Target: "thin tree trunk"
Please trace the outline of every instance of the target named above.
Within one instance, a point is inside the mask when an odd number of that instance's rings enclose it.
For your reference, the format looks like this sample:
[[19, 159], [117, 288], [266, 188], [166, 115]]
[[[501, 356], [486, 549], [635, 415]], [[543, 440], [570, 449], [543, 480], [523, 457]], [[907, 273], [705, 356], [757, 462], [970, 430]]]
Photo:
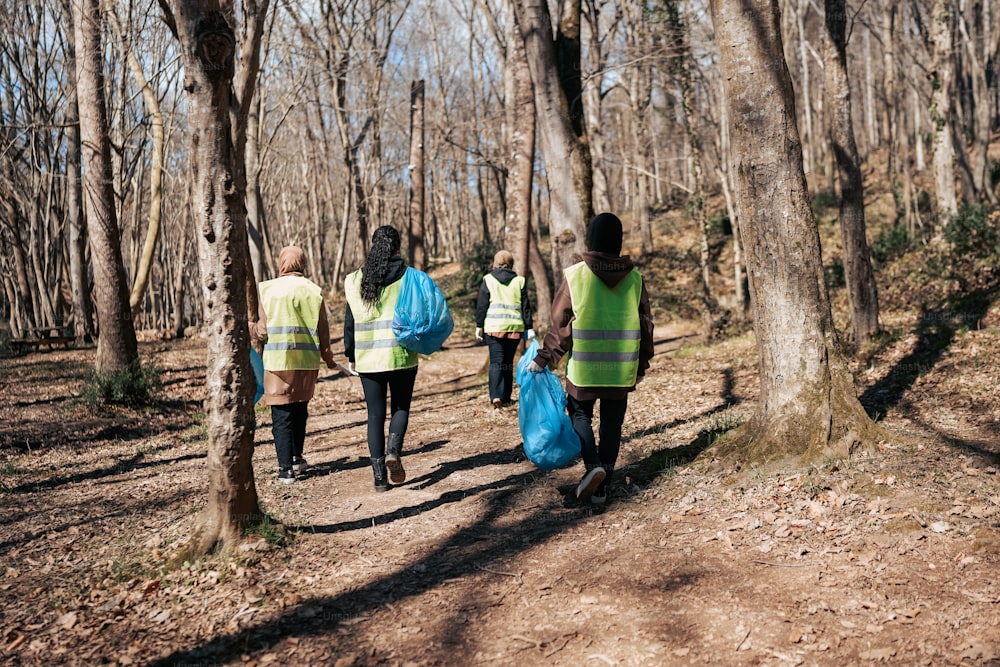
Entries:
[[412, 83], [411, 90], [410, 157], [409, 251], [412, 266], [419, 270], [425, 270], [427, 263], [424, 241], [425, 195], [424, 174], [425, 170], [424, 149], [424, 100], [425, 88], [423, 79]]
[[[66, 74], [68, 81], [67, 87], [66, 142], [67, 147], [66, 164], [66, 194], [69, 270], [73, 305], [74, 335], [79, 345], [92, 340], [94, 331], [92, 323], [93, 305], [91, 301], [86, 257], [87, 235], [82, 200], [81, 147], [76, 71], [75, 31], [71, 29], [66, 31], [67, 39], [67, 53]], [[71, 0], [62, 0], [64, 16], [72, 16]]]
[[[934, 153], [933, 158], [938, 214], [944, 218], [956, 216], [958, 208], [955, 182], [954, 155], [951, 102], [954, 93], [952, 84], [954, 67], [953, 54], [953, 33], [954, 3], [950, 0], [933, 0], [931, 33], [934, 49], [934, 65], [932, 71], [932, 97], [930, 113], [933, 125], [933, 137]], [[937, 224], [942, 225], [947, 221], [942, 218]]]
[[[528, 275], [531, 237], [531, 199], [535, 146], [535, 113], [534, 96], [522, 36], [512, 11], [508, 19], [506, 66], [505, 75], [506, 103], [505, 113], [506, 123], [509, 129], [508, 172], [507, 226], [514, 260], [514, 271], [520, 275]], [[547, 275], [535, 275], [536, 283], [541, 280], [547, 283]]]
[[864, 186], [853, 129], [850, 86], [847, 68], [846, 41], [846, 0], [825, 0], [825, 14], [826, 36], [824, 54], [825, 88], [831, 131], [830, 140], [839, 168], [841, 198], [840, 216], [846, 285], [851, 316], [852, 340], [858, 347], [866, 344], [879, 332], [877, 290], [870, 260], [870, 253], [866, 237], [864, 202]]
[[107, 132], [108, 118], [104, 89], [103, 54], [101, 46], [101, 14], [98, 0], [73, 1], [73, 19], [77, 52], [77, 72], [83, 153], [83, 185], [94, 272], [94, 288], [99, 330], [95, 367], [97, 373], [104, 376], [120, 374], [138, 359], [138, 347], [130, 308], [127, 281], [121, 252], [112, 178], [110, 142]]

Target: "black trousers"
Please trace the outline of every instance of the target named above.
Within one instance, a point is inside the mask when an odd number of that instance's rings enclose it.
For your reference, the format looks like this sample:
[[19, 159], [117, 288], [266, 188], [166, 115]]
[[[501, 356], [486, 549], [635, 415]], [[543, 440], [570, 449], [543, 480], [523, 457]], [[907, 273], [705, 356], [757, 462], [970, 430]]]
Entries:
[[413, 368], [375, 373], [361, 373], [360, 377], [367, 406], [367, 439], [370, 456], [374, 458], [381, 458], [385, 456], [385, 424], [388, 408], [391, 413], [389, 427], [389, 432], [403, 436], [407, 430], [410, 406], [418, 367]]
[[272, 433], [275, 445], [279, 468], [283, 469], [292, 467], [292, 457], [302, 457], [308, 413], [307, 401], [287, 404], [271, 406], [272, 424]]
[[491, 401], [498, 398], [505, 403], [510, 402], [513, 388], [514, 356], [521, 339], [517, 338], [497, 338], [487, 334], [484, 337], [489, 350], [489, 392]]
[[592, 423], [595, 405], [598, 399], [580, 401], [571, 396], [567, 396], [567, 411], [571, 418], [574, 430], [581, 440], [581, 453], [584, 463], [588, 465], [601, 465], [613, 468], [617, 460], [620, 450], [622, 427], [627, 407], [627, 397], [619, 400], [607, 399], [600, 399], [599, 445], [595, 439]]

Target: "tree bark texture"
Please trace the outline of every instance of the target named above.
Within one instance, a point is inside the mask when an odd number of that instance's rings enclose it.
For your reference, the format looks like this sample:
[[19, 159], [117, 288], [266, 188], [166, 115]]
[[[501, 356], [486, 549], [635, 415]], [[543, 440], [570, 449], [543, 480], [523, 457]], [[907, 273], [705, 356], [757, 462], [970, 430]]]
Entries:
[[[507, 45], [505, 77], [506, 103], [505, 116], [509, 134], [509, 144], [507, 152], [507, 188], [506, 223], [510, 249], [514, 257], [514, 271], [520, 275], [528, 275], [531, 234], [531, 202], [534, 164], [536, 120], [533, 89], [522, 37], [513, 12], [508, 17]], [[544, 271], [541, 275], [533, 274], [536, 284], [540, 281], [549, 282]]]
[[98, 0], [82, 0], [72, 3], [76, 48], [77, 79], [82, 147], [83, 191], [94, 273], [94, 296], [99, 329], [95, 366], [96, 373], [106, 376], [120, 373], [138, 359], [138, 349], [132, 315], [129, 306], [129, 291], [121, 251], [113, 185], [101, 39], [101, 13]]
[[150, 164], [150, 179], [148, 225], [141, 252], [139, 254], [129, 299], [133, 320], [138, 316], [146, 294], [160, 232], [162, 209], [162, 182], [165, 148], [165, 138], [164, 121], [157, 96], [146, 76], [131, 44], [122, 28], [113, 3], [108, 8], [108, 17], [127, 63], [137, 86], [140, 90], [146, 110], [149, 115], [152, 137]]
[[208, 334], [206, 419], [208, 442], [209, 497], [187, 548], [194, 553], [205, 553], [219, 544], [228, 549], [241, 537], [244, 526], [261, 519], [252, 467], [255, 421], [253, 413], [254, 380], [249, 360], [249, 338], [246, 289], [249, 257], [244, 194], [235, 176], [243, 160], [233, 140], [231, 107], [236, 41], [234, 31], [226, 20], [225, 3], [208, 0], [177, 0], [172, 7], [185, 73], [185, 90], [189, 93], [192, 170], [193, 213], [197, 232], [199, 264], [203, 283], [204, 319]]
[[954, 7], [952, 0], [934, 0], [931, 19], [931, 37], [933, 44], [932, 96], [930, 114], [933, 125], [933, 162], [938, 214], [944, 217], [938, 224], [945, 224], [947, 218], [955, 216], [958, 210], [955, 180], [955, 153], [953, 143], [953, 130], [952, 107], [954, 63], [953, 40]]
[[852, 341], [859, 346], [868, 343], [879, 331], [877, 290], [866, 235], [864, 203], [864, 187], [852, 122], [852, 105], [847, 67], [846, 0], [825, 0], [826, 38], [824, 52], [825, 89], [827, 100], [827, 112], [830, 116], [830, 143], [838, 163], [840, 184], [840, 219], [845, 276], [851, 319]]
[[561, 281], [562, 270], [579, 260], [585, 248], [583, 229], [593, 215], [592, 200], [592, 177], [589, 151], [585, 133], [577, 136], [571, 119], [570, 104], [562, 84], [548, 7], [546, 0], [512, 0], [521, 29], [535, 93], [542, 151], [551, 198], [550, 217], [553, 274], [557, 282]]
[[[89, 341], [93, 338], [93, 307], [89, 282], [86, 250], [88, 241], [82, 199], [81, 144], [76, 69], [75, 31], [70, 28], [67, 32], [67, 104], [66, 205], [69, 269], [74, 327], [74, 334], [79, 344]], [[63, 10], [66, 16], [72, 16], [71, 0], [63, 0]]]
[[782, 48], [777, 0], [713, 0], [711, 6], [731, 121], [731, 159], [736, 186], [736, 199], [744, 239], [760, 367], [760, 396], [755, 415], [733, 437], [720, 446], [720, 451], [752, 464], [780, 460], [807, 463], [845, 457], [870, 437], [874, 426], [857, 399], [851, 375], [839, 353], [823, 277], [818, 234], [806, 187], [791, 82]]
[[425, 87], [423, 79], [412, 83], [410, 106], [411, 110], [410, 125], [410, 157], [409, 170], [410, 174], [409, 229], [409, 252], [411, 265], [418, 270], [424, 270], [426, 266], [426, 254], [424, 242], [425, 199], [424, 120], [424, 109]]

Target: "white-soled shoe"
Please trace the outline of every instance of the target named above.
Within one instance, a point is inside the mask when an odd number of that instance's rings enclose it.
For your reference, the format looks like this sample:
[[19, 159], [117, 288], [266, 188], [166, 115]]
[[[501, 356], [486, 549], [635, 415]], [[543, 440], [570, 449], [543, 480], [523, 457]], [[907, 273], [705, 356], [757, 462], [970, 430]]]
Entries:
[[575, 490], [576, 496], [578, 501], [583, 502], [590, 500], [606, 477], [606, 473], [603, 467], [598, 466], [588, 469]]

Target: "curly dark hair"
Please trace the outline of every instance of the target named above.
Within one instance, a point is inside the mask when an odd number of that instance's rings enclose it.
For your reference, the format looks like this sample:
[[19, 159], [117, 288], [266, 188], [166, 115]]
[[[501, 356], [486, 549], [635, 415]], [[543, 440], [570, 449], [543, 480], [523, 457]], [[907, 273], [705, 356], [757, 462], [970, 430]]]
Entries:
[[367, 306], [374, 306], [379, 298], [388, 269], [390, 259], [398, 255], [401, 245], [401, 238], [399, 232], [391, 226], [385, 225], [377, 228], [374, 232], [372, 238], [372, 245], [362, 268], [362, 275], [360, 289], [362, 298]]

